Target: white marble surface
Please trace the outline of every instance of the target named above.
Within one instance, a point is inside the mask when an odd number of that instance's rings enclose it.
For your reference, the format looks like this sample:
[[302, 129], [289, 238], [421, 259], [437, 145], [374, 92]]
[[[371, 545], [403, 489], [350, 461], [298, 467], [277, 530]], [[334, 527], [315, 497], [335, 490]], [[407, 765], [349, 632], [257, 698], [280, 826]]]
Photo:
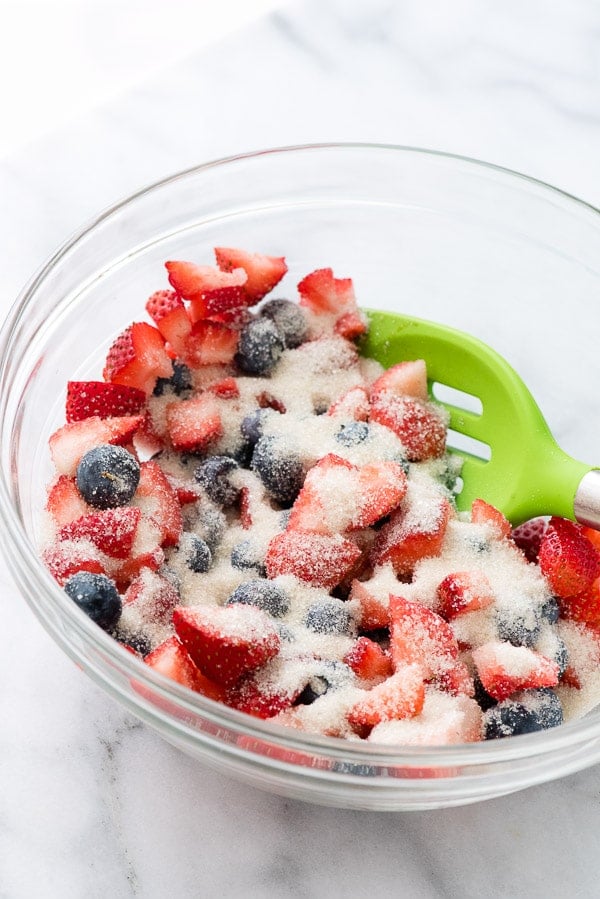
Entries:
[[[414, 899], [445, 897], [594, 897], [598, 895], [600, 767], [517, 795], [462, 809], [389, 815], [323, 809], [263, 794], [208, 771], [177, 752], [119, 709], [74, 667], [50, 641], [16, 593], [1, 562], [4, 637], [0, 657], [0, 892], [2, 899], [105, 897], [278, 897], [405, 896]], [[600, 205], [600, 7], [595, 0], [506, 0], [501, 4], [476, 0], [402, 0], [313, 0], [281, 11], [180, 63], [163, 74], [0, 163], [0, 238], [2, 246], [2, 310], [6, 309], [22, 283], [60, 241], [94, 212], [149, 181], [186, 166], [229, 153], [298, 142], [353, 139], [423, 145], [483, 158], [533, 174]]]

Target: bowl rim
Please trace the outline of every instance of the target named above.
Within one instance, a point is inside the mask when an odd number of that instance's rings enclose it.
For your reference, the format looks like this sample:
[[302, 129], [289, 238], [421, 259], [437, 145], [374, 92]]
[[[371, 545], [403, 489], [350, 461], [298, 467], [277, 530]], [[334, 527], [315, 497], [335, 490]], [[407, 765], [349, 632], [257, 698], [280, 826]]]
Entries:
[[[299, 753], [310, 752], [331, 758], [349, 758], [357, 764], [440, 766], [487, 764], [537, 756], [542, 758], [561, 748], [600, 736], [600, 722], [585, 716], [552, 729], [503, 740], [440, 746], [393, 746], [311, 734], [251, 716], [194, 692], [150, 668], [100, 628], [71, 602], [46, 569], [26, 532], [2, 465], [0, 472], [0, 517], [3, 524], [2, 549], [18, 589], [44, 626], [70, 657], [90, 671], [86, 656], [53, 625], [40, 607], [23, 588], [23, 582], [33, 577], [49, 596], [62, 615], [66, 615], [80, 637], [115, 668], [124, 671], [129, 680], [146, 681], [160, 701], [176, 703], [182, 711], [201, 716], [215, 724], [232, 728], [264, 744], [270, 742]], [[542, 180], [497, 164], [459, 154], [407, 145], [364, 142], [324, 142], [292, 145], [256, 150], [222, 157], [186, 168], [151, 183], [109, 205], [71, 234], [32, 275], [11, 306], [0, 331], [0, 381], [4, 380], [11, 343], [39, 285], [65, 256], [101, 224], [146, 195], [160, 191], [171, 184], [214, 169], [277, 156], [323, 151], [340, 152], [362, 152], [372, 150], [433, 158], [494, 174], [550, 195], [585, 213], [600, 217], [600, 208]], [[176, 732], [186, 731], [201, 743], [203, 732], [168, 714], [168, 722]], [[144, 717], [164, 718], [165, 710], [152, 703], [153, 712], [144, 704]], [[397, 778], [399, 790], [404, 780]], [[34, 552], [22, 552], [27, 547]]]

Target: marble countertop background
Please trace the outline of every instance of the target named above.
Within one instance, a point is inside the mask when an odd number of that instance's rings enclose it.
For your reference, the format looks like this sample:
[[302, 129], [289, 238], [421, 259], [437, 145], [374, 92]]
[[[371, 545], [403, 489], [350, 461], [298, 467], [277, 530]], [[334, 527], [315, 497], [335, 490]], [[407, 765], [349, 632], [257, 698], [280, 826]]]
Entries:
[[[328, 897], [399, 896], [415, 899], [446, 897], [597, 897], [600, 874], [600, 767], [505, 798], [460, 809], [389, 815], [326, 809], [267, 795], [211, 772], [176, 751], [110, 701], [51, 642], [17, 594], [2, 561], [3, 637], [0, 663], [0, 899], [162, 897]], [[204, 160], [263, 147], [330, 140], [361, 140], [425, 146], [481, 158], [531, 174], [600, 205], [600, 6], [596, 0], [506, 0], [501, 5], [479, 0], [311, 0], [282, 8], [210, 47], [205, 48], [0, 162], [0, 238], [2, 249], [2, 315], [28, 277], [63, 239], [100, 209], [153, 180]]]

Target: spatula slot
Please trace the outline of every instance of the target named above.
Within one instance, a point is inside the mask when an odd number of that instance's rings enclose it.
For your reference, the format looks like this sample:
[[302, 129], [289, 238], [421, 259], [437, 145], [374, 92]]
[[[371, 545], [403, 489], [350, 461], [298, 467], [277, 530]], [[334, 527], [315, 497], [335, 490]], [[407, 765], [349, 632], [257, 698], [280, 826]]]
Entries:
[[472, 413], [477, 415], [481, 415], [483, 411], [483, 405], [481, 399], [474, 395], [440, 382], [434, 381], [431, 387], [433, 398], [439, 402], [446, 403], [455, 407]]
[[477, 458], [486, 462], [490, 461], [492, 454], [491, 446], [484, 442], [468, 436], [450, 428], [447, 433], [447, 445], [449, 450], [454, 450]]

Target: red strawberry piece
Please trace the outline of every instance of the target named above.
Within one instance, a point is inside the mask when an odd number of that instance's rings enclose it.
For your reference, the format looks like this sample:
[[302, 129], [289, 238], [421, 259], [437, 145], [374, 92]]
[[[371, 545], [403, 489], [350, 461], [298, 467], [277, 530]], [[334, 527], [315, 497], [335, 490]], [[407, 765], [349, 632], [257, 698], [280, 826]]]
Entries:
[[104, 575], [106, 572], [99, 555], [94, 554], [93, 547], [84, 546], [77, 541], [69, 542], [65, 541], [53, 544], [44, 550], [42, 554], [42, 560], [56, 581], [62, 586], [70, 576], [80, 571], [85, 571]]
[[247, 530], [253, 525], [253, 519], [251, 509], [251, 500], [249, 488], [245, 486], [240, 489], [239, 501], [240, 521], [243, 528]]
[[319, 533], [325, 535], [345, 531], [351, 521], [353, 509], [344, 506], [339, 510], [335, 501], [335, 496], [342, 497], [347, 496], [352, 497], [354, 490], [358, 488], [358, 468], [346, 460], [334, 454], [328, 454], [308, 471], [304, 484], [294, 503], [289, 520], [288, 529]]
[[83, 500], [79, 492], [74, 479], [64, 475], [60, 475], [50, 488], [47, 496], [46, 508], [59, 528], [77, 519], [91, 511], [90, 507]]
[[500, 703], [514, 693], [521, 690], [555, 686], [559, 680], [557, 664], [529, 648], [499, 641], [484, 644], [473, 651], [473, 658], [479, 678], [486, 692]]
[[163, 337], [179, 357], [183, 354], [186, 340], [192, 330], [192, 324], [184, 304], [179, 295], [175, 291], [161, 290], [151, 295], [146, 304], [146, 309]]
[[143, 513], [159, 530], [159, 541], [162, 546], [174, 546], [178, 543], [183, 527], [181, 508], [175, 491], [158, 463], [151, 460], [140, 464], [140, 479], [135, 497], [135, 503], [141, 507]]
[[450, 620], [466, 612], [485, 608], [494, 602], [494, 595], [488, 578], [482, 571], [463, 571], [452, 573], [446, 576], [437, 587], [438, 611], [446, 620]]
[[246, 273], [241, 267], [227, 273], [212, 266], [202, 266], [183, 261], [170, 261], [165, 263], [170, 283], [178, 294], [184, 299], [190, 301], [190, 319], [195, 322], [229, 310], [248, 305], [248, 300], [244, 288], [247, 278]]
[[372, 727], [386, 720], [397, 720], [416, 716], [422, 710], [425, 696], [425, 690], [422, 669], [417, 665], [410, 664], [399, 667], [395, 674], [370, 690], [350, 710], [347, 717], [351, 725], [356, 728]]
[[379, 644], [363, 636], [358, 638], [342, 660], [353, 670], [358, 677], [368, 680], [379, 678], [386, 678], [394, 674], [390, 655], [383, 650]]
[[259, 301], [279, 283], [288, 270], [284, 257], [273, 257], [256, 253], [250, 253], [239, 249], [218, 247], [214, 251], [218, 267], [225, 272], [232, 272], [240, 268], [246, 272], [247, 280], [244, 286], [244, 290], [248, 297], [251, 305]]
[[328, 313], [340, 313], [340, 315], [357, 310], [357, 305], [351, 278], [343, 279], [336, 279], [331, 268], [323, 268], [312, 272], [302, 279], [298, 285], [300, 296], [300, 305], [307, 307], [317, 314]]
[[146, 394], [139, 389], [118, 384], [113, 384], [102, 381], [69, 381], [67, 385], [66, 414], [66, 422], [80, 421], [95, 416], [102, 418], [129, 416], [136, 415], [142, 411], [146, 402]]
[[389, 368], [372, 384], [370, 394], [372, 399], [378, 398], [387, 393], [398, 396], [410, 396], [426, 402], [428, 398], [427, 375], [426, 364], [424, 360], [411, 360], [401, 362]]
[[346, 579], [356, 567], [362, 555], [360, 550], [355, 543], [338, 535], [331, 536], [288, 529], [277, 535], [270, 541], [265, 559], [268, 576], [274, 578], [281, 574], [290, 574], [316, 587], [331, 589]]
[[481, 499], [475, 499], [472, 504], [471, 516], [472, 523], [488, 525], [495, 533], [498, 539], [503, 539], [510, 536], [512, 530], [511, 525], [502, 512], [492, 505]]
[[204, 675], [222, 686], [230, 687], [240, 681], [243, 676], [261, 667], [279, 652], [280, 639], [276, 626], [265, 612], [255, 607], [238, 604], [224, 607], [176, 607], [173, 613], [173, 623], [177, 634], [194, 662]]
[[283, 402], [267, 391], [262, 391], [256, 398], [257, 403], [260, 408], [270, 408], [282, 414], [286, 414], [286, 408]]
[[351, 528], [363, 528], [368, 527], [391, 513], [400, 503], [406, 494], [408, 482], [406, 475], [401, 465], [392, 461], [380, 461], [363, 465], [360, 469], [358, 475], [358, 508], [351, 524]]
[[137, 577], [133, 579], [123, 597], [123, 603], [128, 605], [135, 604], [142, 614], [145, 620], [156, 621], [162, 623], [167, 623], [171, 620], [172, 611], [179, 602], [180, 598], [178, 592], [172, 584], [159, 574], [148, 568], [144, 568]]
[[114, 558], [121, 559], [127, 558], [132, 549], [135, 536], [141, 515], [140, 508], [126, 506], [117, 508], [102, 510], [87, 514], [65, 525], [58, 534], [58, 540], [88, 540], [104, 553]]
[[558, 599], [561, 613], [564, 617], [581, 622], [596, 630], [600, 630], [600, 578], [597, 578], [587, 590], [578, 595]]
[[160, 526], [145, 516], [142, 510], [142, 516], [138, 525], [130, 555], [122, 560], [114, 560], [110, 567], [110, 574], [116, 580], [119, 587], [125, 589], [130, 582], [144, 569], [149, 569], [156, 572], [165, 562], [165, 555], [160, 543], [162, 532]]
[[470, 697], [474, 696], [475, 690], [474, 680], [465, 664], [459, 661], [457, 661], [438, 672], [434, 679], [435, 685], [441, 690], [454, 696], [458, 696], [462, 695]]
[[165, 435], [159, 434], [159, 420], [147, 409], [140, 425], [133, 436], [133, 445], [136, 452], [140, 458], [151, 458], [165, 448]]
[[210, 385], [208, 389], [211, 393], [220, 398], [225, 399], [231, 399], [240, 397], [240, 393], [237, 381], [234, 377], [226, 377]]
[[520, 548], [529, 562], [537, 562], [541, 540], [546, 529], [548, 521], [545, 517], [538, 517], [525, 522], [512, 530], [512, 538], [516, 545]]
[[369, 329], [365, 315], [359, 310], [353, 310], [342, 315], [336, 322], [334, 328], [334, 333], [348, 340], [353, 340], [364, 334]]
[[203, 675], [192, 661], [187, 652], [175, 635], [162, 643], [145, 657], [144, 662], [152, 669], [186, 687], [217, 701], [223, 701], [225, 695], [222, 687], [211, 681]]
[[52, 458], [58, 473], [73, 477], [76, 472], [78, 463], [87, 451], [102, 444], [129, 445], [144, 416], [127, 416], [104, 419], [94, 416], [83, 420], [66, 424], [53, 433], [49, 439], [49, 445]]
[[597, 550], [600, 552], [600, 531], [591, 527], [581, 526], [581, 530], [583, 534], [587, 537]]
[[200, 320], [194, 324], [185, 344], [182, 357], [187, 364], [195, 367], [204, 365], [225, 364], [232, 362], [237, 351], [239, 339], [239, 332], [218, 321]]
[[442, 456], [445, 451], [447, 428], [447, 417], [445, 411], [436, 404], [411, 397], [399, 397], [387, 390], [371, 398], [370, 420], [389, 428], [396, 434], [402, 443], [409, 461], [424, 461]]
[[369, 396], [366, 389], [360, 386], [357, 386], [350, 389], [333, 403], [328, 410], [327, 415], [347, 418], [359, 421], [367, 421], [370, 413], [370, 407]]
[[109, 382], [137, 388], [150, 396], [159, 377], [169, 378], [172, 374], [172, 363], [166, 350], [164, 339], [158, 330], [145, 322], [132, 324], [116, 338], [108, 352], [103, 373], [104, 379]]
[[237, 709], [258, 718], [266, 719], [271, 718], [283, 711], [292, 707], [294, 700], [301, 691], [297, 690], [290, 692], [257, 684], [254, 678], [250, 677], [245, 679], [228, 691], [227, 703]]
[[181, 451], [201, 451], [221, 436], [223, 432], [223, 426], [218, 406], [214, 397], [209, 394], [205, 393], [186, 400], [168, 404], [166, 410], [166, 417], [168, 434], [174, 449]]
[[375, 566], [390, 562], [398, 575], [410, 575], [417, 562], [426, 557], [438, 555], [441, 550], [446, 530], [452, 511], [450, 504], [444, 497], [436, 496], [431, 501], [407, 510], [399, 509], [392, 513], [390, 520], [378, 531], [372, 553], [372, 561]]
[[571, 521], [556, 517], [552, 517], [541, 540], [539, 554], [539, 565], [551, 588], [559, 599], [567, 599], [587, 591], [600, 573], [600, 554], [583, 532], [581, 526]]
[[369, 590], [368, 584], [353, 579], [349, 599], [356, 610], [355, 615], [359, 629], [369, 631], [389, 627], [390, 619], [388, 607]]
[[391, 623], [390, 636], [390, 649], [394, 666], [415, 663], [421, 666], [427, 678], [432, 677], [453, 666], [458, 656], [458, 645], [451, 627], [442, 617], [419, 603], [409, 601], [399, 596], [390, 596], [390, 603], [389, 607]]
[[167, 473], [166, 477], [177, 498], [180, 505], [184, 505], [196, 502], [201, 498], [202, 493], [201, 489], [197, 483], [179, 478]]

